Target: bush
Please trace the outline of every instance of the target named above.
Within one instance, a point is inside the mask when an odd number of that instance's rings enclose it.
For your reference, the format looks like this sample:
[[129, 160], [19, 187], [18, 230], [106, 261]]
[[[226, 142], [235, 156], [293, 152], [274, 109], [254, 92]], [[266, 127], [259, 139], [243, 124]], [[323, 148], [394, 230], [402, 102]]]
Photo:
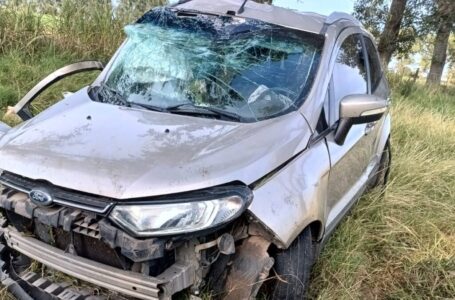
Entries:
[[81, 58], [95, 58], [107, 60], [124, 39], [123, 28], [127, 23], [134, 21], [146, 11], [163, 2], [155, 0], [147, 1], [120, 1], [118, 6], [113, 8], [111, 0], [84, 0], [82, 6], [80, 1], [74, 0], [52, 1], [17, 1], [6, 0], [5, 4], [0, 5], [0, 54], [12, 51], [17, 51], [30, 56], [48, 49], [53, 49], [60, 53], [70, 53]]

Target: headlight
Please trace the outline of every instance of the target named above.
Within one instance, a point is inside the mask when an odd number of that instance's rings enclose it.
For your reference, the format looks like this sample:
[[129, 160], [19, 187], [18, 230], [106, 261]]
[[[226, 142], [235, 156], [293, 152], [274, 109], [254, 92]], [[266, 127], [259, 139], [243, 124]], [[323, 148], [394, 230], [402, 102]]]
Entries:
[[111, 220], [134, 235], [140, 237], [174, 235], [194, 232], [218, 226], [226, 223], [238, 217], [245, 210], [247, 205], [251, 199], [251, 195], [236, 195], [238, 194], [221, 197], [216, 199], [196, 201], [192, 200], [176, 203], [172, 202], [170, 203], [150, 204], [124, 205], [117, 205], [113, 210], [110, 215]]

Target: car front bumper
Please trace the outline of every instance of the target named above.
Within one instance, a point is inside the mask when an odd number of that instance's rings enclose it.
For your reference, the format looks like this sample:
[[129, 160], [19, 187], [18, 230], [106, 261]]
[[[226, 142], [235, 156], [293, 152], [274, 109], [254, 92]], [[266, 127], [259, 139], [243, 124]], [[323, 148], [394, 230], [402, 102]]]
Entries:
[[[72, 202], [45, 207], [34, 204], [24, 189], [8, 182], [0, 183], [0, 265], [2, 273], [1, 284], [6, 287], [20, 300], [38, 299], [43, 300], [97, 300], [109, 298], [122, 299], [131, 299], [123, 297], [132, 297], [136, 299], [170, 299], [179, 292], [190, 293], [194, 299], [199, 295], [201, 288], [218, 284], [215, 293], [224, 294], [224, 299], [243, 299], [256, 295], [265, 277], [273, 264], [273, 260], [266, 251], [274, 238], [250, 215], [245, 214], [226, 226], [203, 232], [198, 235], [189, 234], [164, 238], [136, 238], [112, 224], [105, 213], [97, 213], [92, 209], [83, 211], [79, 204], [73, 206]], [[59, 272], [92, 285], [83, 294], [77, 293], [82, 285], [72, 286], [68, 285], [68, 278], [63, 277], [66, 282], [54, 283], [55, 275], [59, 277]], [[84, 201], [93, 206], [101, 207], [108, 202], [89, 198], [85, 195], [75, 197], [67, 192], [62, 196], [72, 201]], [[42, 277], [28, 270], [35, 261], [50, 269], [47, 276]]]
[[[27, 236], [17, 231], [15, 228], [9, 226], [0, 229], [0, 233], [3, 237], [7, 247], [16, 251], [51, 268], [84, 281], [107, 289], [113, 291], [140, 299], [170, 299], [173, 294], [193, 284], [195, 277], [195, 269], [189, 264], [177, 262], [168, 268], [161, 274], [155, 277], [143, 275], [139, 273], [122, 270], [71, 254], [42, 242], [32, 237]], [[43, 280], [43, 291], [47, 288]], [[38, 283], [33, 285], [40, 287]], [[20, 279], [27, 281], [27, 278]]]

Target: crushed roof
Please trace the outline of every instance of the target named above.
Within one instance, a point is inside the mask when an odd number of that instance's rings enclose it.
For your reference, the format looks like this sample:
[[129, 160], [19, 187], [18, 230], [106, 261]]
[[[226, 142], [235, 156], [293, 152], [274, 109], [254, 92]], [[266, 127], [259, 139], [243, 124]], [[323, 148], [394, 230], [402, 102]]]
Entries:
[[262, 4], [252, 1], [247, 1], [243, 12], [239, 13], [238, 11], [244, 1], [242, 0], [193, 0], [174, 6], [176, 9], [188, 11], [196, 11], [204, 13], [220, 15], [228, 15], [235, 11], [237, 17], [256, 19], [261, 21], [286, 27], [315, 33], [320, 33], [322, 30], [327, 19], [327, 17], [319, 14], [307, 12], [300, 12], [293, 10], [274, 6], [266, 4]]

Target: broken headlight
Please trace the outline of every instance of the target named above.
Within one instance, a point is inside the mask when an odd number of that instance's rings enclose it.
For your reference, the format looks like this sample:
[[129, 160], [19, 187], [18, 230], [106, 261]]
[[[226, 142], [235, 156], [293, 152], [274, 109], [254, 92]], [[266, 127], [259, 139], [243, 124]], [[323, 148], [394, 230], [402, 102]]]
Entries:
[[190, 200], [183, 202], [167, 202], [154, 204], [153, 202], [145, 204], [125, 205], [117, 205], [110, 214], [110, 219], [129, 232], [136, 236], [143, 237], [173, 235], [184, 234], [204, 230], [224, 224], [233, 220], [242, 214], [245, 210], [251, 199], [251, 194], [234, 193], [236, 194], [226, 195], [215, 199], [201, 200]]

